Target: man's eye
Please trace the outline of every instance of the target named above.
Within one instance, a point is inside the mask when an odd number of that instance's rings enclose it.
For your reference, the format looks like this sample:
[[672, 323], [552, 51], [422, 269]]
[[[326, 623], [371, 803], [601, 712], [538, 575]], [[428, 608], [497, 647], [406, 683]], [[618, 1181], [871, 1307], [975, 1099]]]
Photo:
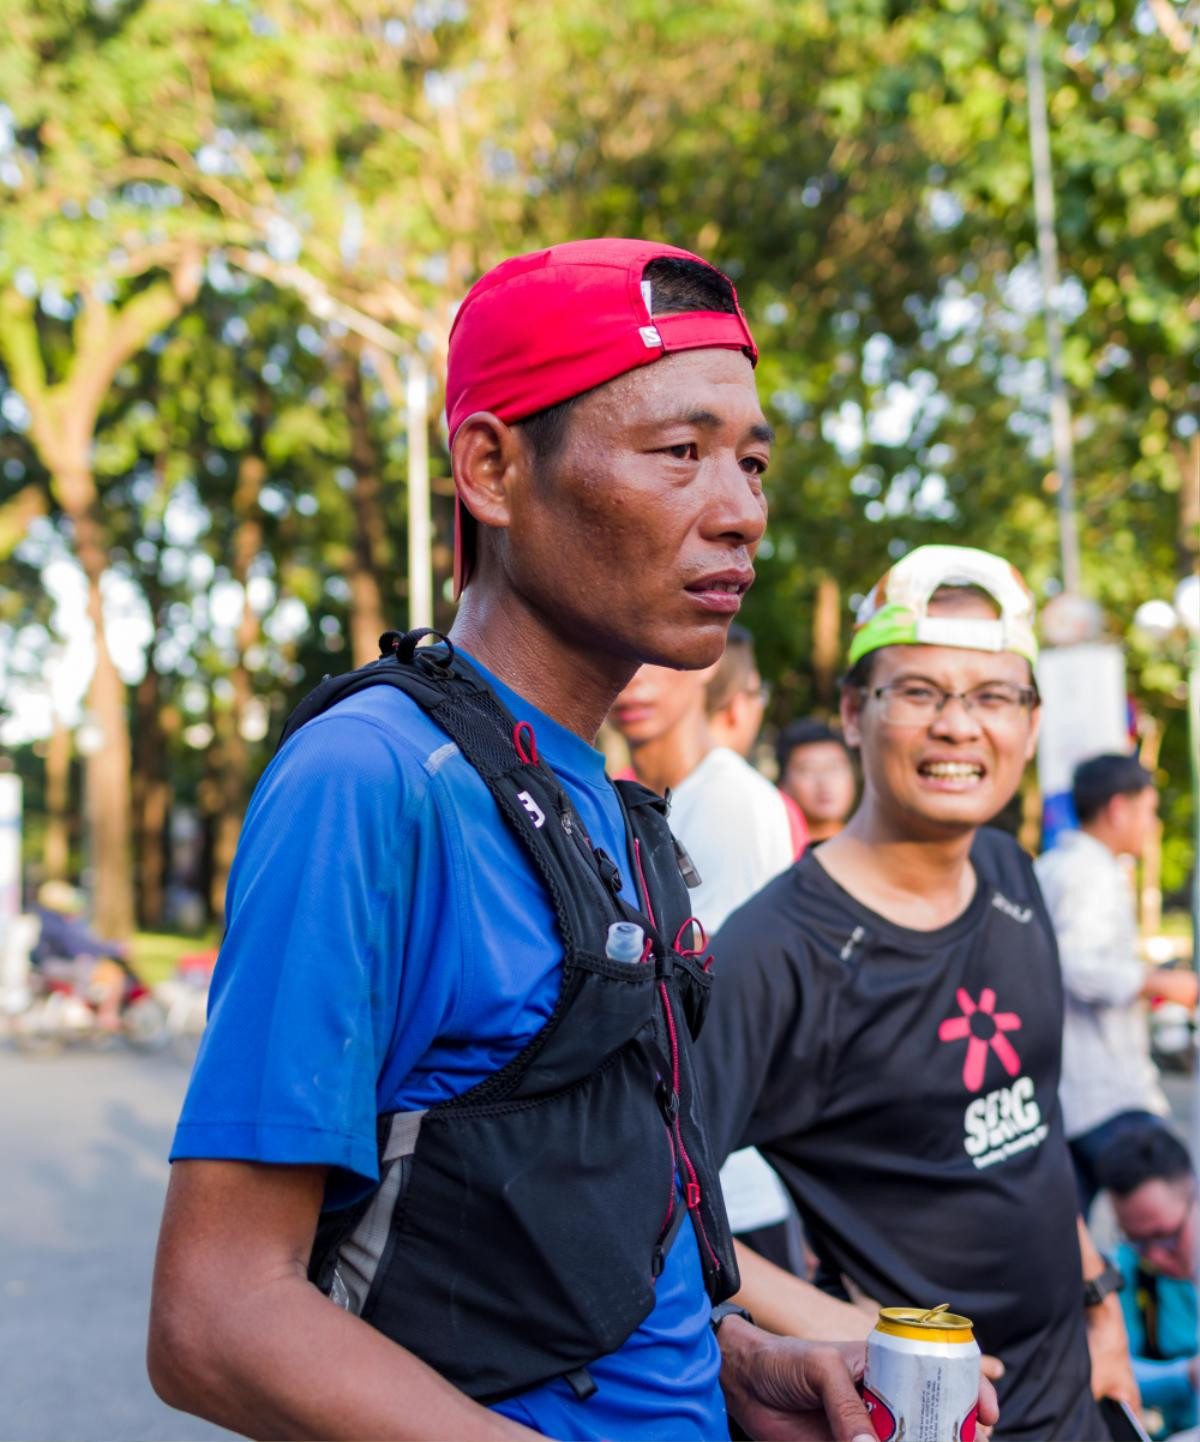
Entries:
[[931, 705], [936, 703], [938, 693], [932, 688], [920, 685], [911, 684], [901, 687], [900, 694], [904, 700], [919, 705]]
[[695, 442], [686, 442], [664, 447], [663, 452], [676, 459], [683, 460], [693, 460], [698, 458], [698, 451]]
[[767, 467], [767, 462], [760, 457], [756, 456], [747, 456], [741, 462], [742, 468], [751, 474], [761, 477], [766, 473]]
[[979, 691], [974, 694], [975, 703], [987, 709], [1000, 709], [1016, 704], [1019, 698], [1015, 693], [1003, 687], [991, 687]]

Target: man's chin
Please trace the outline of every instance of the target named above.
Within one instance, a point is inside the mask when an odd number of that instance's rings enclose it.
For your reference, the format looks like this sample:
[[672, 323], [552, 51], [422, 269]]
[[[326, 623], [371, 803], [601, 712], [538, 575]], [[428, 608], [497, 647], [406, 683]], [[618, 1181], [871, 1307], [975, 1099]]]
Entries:
[[640, 662], [684, 671], [699, 670], [714, 665], [724, 655], [730, 618], [724, 617], [717, 623], [710, 623], [702, 627], [683, 627], [650, 635], [646, 634], [642, 639]]
[[1005, 801], [997, 801], [993, 796], [944, 794], [911, 798], [906, 809], [912, 818], [944, 835], [956, 835], [975, 830], [987, 824], [1004, 807]]

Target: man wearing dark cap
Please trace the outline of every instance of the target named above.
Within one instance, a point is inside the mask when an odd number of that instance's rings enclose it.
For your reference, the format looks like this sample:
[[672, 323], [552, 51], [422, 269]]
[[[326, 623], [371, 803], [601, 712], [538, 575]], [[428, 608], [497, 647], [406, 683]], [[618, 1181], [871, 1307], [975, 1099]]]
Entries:
[[[164, 1400], [244, 1432], [271, 1437], [727, 1437], [726, 1401], [751, 1435], [781, 1435], [814, 1410], [820, 1435], [853, 1438], [870, 1428], [841, 1352], [771, 1337], [717, 1305], [738, 1283], [690, 1059], [709, 980], [690, 943], [684, 892], [657, 798], [613, 789], [592, 739], [617, 693], [643, 661], [695, 669], [715, 662], [748, 584], [766, 513], [761, 484], [772, 440], [754, 392], [754, 344], [727, 278], [686, 251], [608, 239], [567, 245], [504, 262], [469, 292], [451, 333], [446, 400], [457, 498], [456, 581], [463, 598], [448, 645], [416, 652], [392, 639], [386, 661], [414, 685], [364, 687], [291, 732], [254, 793], [229, 887], [228, 932], [214, 980], [210, 1020], [175, 1139], [150, 1330], [150, 1374]], [[607, 908], [646, 938], [640, 959], [624, 960], [577, 926]], [[583, 864], [591, 888], [561, 884]]]

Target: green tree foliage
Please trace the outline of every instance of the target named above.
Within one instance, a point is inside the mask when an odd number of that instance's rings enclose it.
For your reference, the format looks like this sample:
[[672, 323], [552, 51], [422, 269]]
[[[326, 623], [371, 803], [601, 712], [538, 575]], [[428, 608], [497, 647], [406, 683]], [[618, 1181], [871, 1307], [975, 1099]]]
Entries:
[[[153, 775], [210, 816], [216, 900], [232, 825], [267, 749], [260, 732], [312, 678], [364, 654], [379, 618], [404, 619], [404, 454], [399, 383], [406, 353], [418, 346], [438, 370], [455, 307], [475, 275], [505, 254], [581, 234], [649, 234], [703, 251], [734, 274], [761, 346], [760, 387], [781, 439], [770, 479], [771, 527], [747, 610], [767, 672], [780, 680], [776, 719], [825, 699], [855, 595], [908, 546], [936, 538], [1003, 549], [1047, 596], [1058, 584], [1057, 525], [1030, 179], [1024, 49], [1032, 9], [1017, 0], [838, 1], [638, 0], [609, 9], [523, 0], [213, 0], [11, 0], [0, 21], [0, 360], [9, 388], [0, 408], [0, 547], [41, 513], [74, 548], [98, 597], [97, 549], [143, 596], [155, 637], [131, 709], [139, 856], [147, 847]], [[1065, 329], [1086, 582], [1123, 636], [1139, 601], [1169, 591], [1200, 545], [1200, 442], [1196, 422], [1196, 49], [1174, 0], [1101, 0], [1041, 7], [1063, 278], [1057, 304]], [[1133, 645], [1130, 671], [1137, 696], [1166, 721], [1163, 760], [1172, 777], [1168, 886], [1183, 879], [1182, 656]], [[16, 549], [0, 626], [39, 625], [29, 549]], [[449, 569], [447, 464], [434, 426], [438, 579]]]

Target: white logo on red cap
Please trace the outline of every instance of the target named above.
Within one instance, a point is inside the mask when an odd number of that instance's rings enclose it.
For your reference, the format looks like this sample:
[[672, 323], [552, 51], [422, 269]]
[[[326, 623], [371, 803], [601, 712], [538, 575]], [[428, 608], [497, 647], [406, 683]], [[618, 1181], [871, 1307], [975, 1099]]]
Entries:
[[648, 348], [654, 348], [663, 346], [660, 334], [656, 327], [652, 325], [648, 325], [639, 328], [639, 334], [644, 344]]

